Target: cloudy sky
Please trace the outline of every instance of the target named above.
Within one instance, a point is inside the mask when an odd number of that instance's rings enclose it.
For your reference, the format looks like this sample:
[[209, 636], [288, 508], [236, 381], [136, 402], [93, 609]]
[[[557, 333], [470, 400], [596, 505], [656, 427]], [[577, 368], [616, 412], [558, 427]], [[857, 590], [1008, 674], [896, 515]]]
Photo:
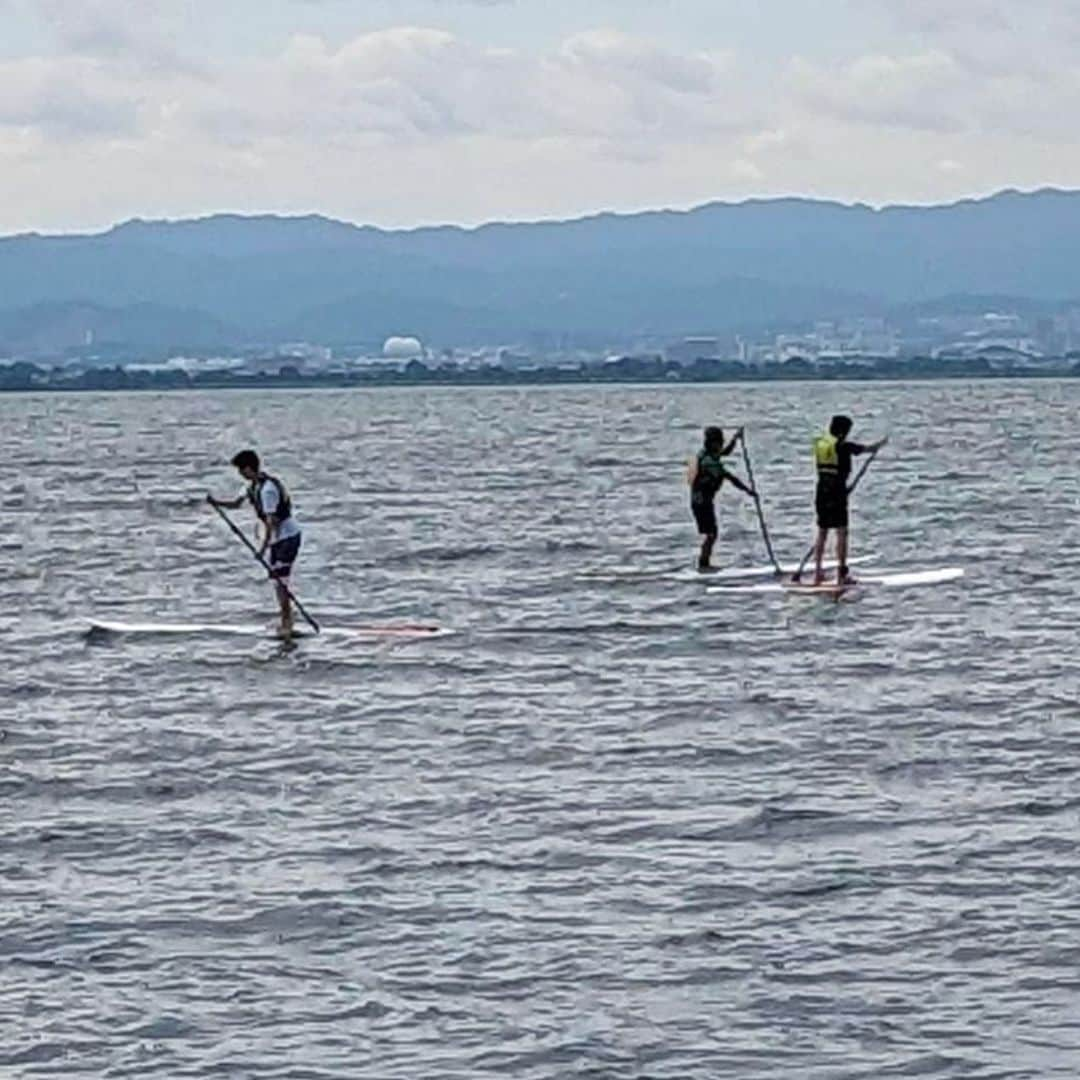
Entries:
[[313, 212], [386, 226], [572, 216], [599, 210], [692, 205], [715, 198], [803, 194], [874, 203], [943, 201], [1007, 187], [1080, 186], [1080, 5], [1074, 0], [606, 0], [0, 0], [0, 232], [96, 229], [133, 216], [178, 217], [221, 211]]

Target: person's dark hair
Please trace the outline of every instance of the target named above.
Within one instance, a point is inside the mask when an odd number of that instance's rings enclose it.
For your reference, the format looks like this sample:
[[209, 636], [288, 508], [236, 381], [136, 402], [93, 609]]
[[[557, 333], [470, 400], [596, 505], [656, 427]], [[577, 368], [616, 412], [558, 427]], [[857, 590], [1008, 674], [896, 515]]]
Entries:
[[238, 452], [232, 459], [231, 464], [238, 469], [244, 469], [248, 468], [258, 471], [260, 467], [260, 460], [256, 452], [249, 449]]
[[844, 415], [836, 415], [832, 417], [829, 428], [830, 434], [839, 439], [846, 438], [853, 426], [853, 421], [848, 417]]
[[709, 426], [704, 429], [704, 446], [711, 447], [723, 444], [724, 438], [723, 432], [721, 428], [716, 426]]

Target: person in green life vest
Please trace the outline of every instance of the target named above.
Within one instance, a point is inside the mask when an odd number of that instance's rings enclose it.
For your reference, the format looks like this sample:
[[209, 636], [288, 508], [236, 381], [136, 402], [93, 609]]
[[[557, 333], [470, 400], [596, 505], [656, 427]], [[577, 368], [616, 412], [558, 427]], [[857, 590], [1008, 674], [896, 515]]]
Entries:
[[725, 480], [752, 498], [755, 491], [725, 467], [722, 459], [733, 452], [744, 430], [740, 427], [725, 447], [723, 431], [720, 427], [711, 426], [704, 428], [704, 446], [688, 464], [687, 480], [691, 490], [691, 510], [702, 539], [697, 569], [704, 572], [711, 569], [711, 555], [719, 533], [714, 503], [715, 497]]
[[875, 443], [863, 445], [847, 439], [854, 422], [848, 417], [843, 415], [832, 416], [828, 432], [814, 439], [813, 449], [817, 478], [815, 501], [817, 532], [814, 548], [815, 568], [814, 585], [821, 585], [824, 579], [822, 563], [829, 530], [836, 531], [837, 585], [854, 583], [847, 566], [849, 513], [848, 508], [848, 480], [851, 470], [852, 457], [876, 451], [886, 444], [886, 437]]

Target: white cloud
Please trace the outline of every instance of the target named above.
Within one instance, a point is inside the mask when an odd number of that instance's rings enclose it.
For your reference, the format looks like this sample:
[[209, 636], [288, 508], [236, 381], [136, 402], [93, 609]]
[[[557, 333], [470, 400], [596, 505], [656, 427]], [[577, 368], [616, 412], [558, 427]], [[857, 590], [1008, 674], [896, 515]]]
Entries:
[[328, 140], [344, 143], [374, 139], [439, 140], [481, 133], [513, 140], [584, 139], [630, 155], [687, 138], [747, 128], [758, 111], [739, 98], [737, 80], [729, 77], [729, 58], [696, 52], [684, 54], [619, 34], [599, 30], [570, 37], [551, 53], [536, 55], [477, 45], [436, 29], [401, 27], [362, 35], [335, 48], [313, 36], [295, 36], [278, 56], [243, 63], [221, 72], [211, 85], [190, 84], [179, 112], [191, 127], [235, 143], [254, 143], [266, 138], [288, 138], [304, 144]]
[[1010, 4], [995, 0], [902, 0], [869, 0], [882, 11], [900, 33], [920, 39], [924, 47], [947, 51], [959, 65], [975, 75], [992, 78], [1009, 74], [1038, 79], [1062, 65], [1072, 66], [1076, 46], [1080, 39], [1080, 7], [1072, 0], [1031, 0]]
[[194, 13], [191, 7], [173, 0], [73, 0], [22, 0], [22, 4], [50, 31], [61, 54], [100, 59], [128, 69], [171, 70], [197, 70], [200, 66], [184, 55], [176, 43], [182, 38], [186, 22]]
[[745, 151], [749, 154], [756, 154], [779, 150], [788, 146], [791, 141], [787, 132], [781, 129], [770, 129], [757, 132], [744, 138], [742, 144]]
[[63, 65], [37, 58], [0, 62], [0, 125], [35, 131], [41, 138], [80, 139], [133, 134], [137, 131], [140, 103], [130, 91], [92, 61], [71, 59]]
[[[606, 29], [572, 34], [551, 49], [538, 53], [491, 47], [430, 27], [398, 27], [367, 33], [334, 44], [315, 35], [295, 35], [273, 54], [243, 57], [201, 72], [183, 64], [136, 64], [127, 52], [140, 46], [112, 20], [121, 6], [98, 0], [91, 19], [64, 27], [65, 53], [0, 64], [0, 155], [10, 167], [27, 168], [27, 145], [35, 145], [38, 166], [50, 161], [59, 175], [71, 174], [64, 145], [78, 139], [79, 205], [89, 210], [99, 193], [89, 191], [93, 178], [124, 170], [124, 177], [104, 182], [100, 202], [128, 206], [115, 216], [146, 212], [166, 194], [182, 197], [189, 176], [191, 198], [211, 209], [263, 198], [260, 203], [333, 210], [323, 199], [338, 178], [354, 190], [353, 201], [404, 199], [403, 172], [423, 168], [415, 215], [432, 214], [435, 204], [475, 217], [486, 201], [507, 214], [519, 192], [523, 212], [544, 213], [542, 185], [562, 169], [557, 185], [584, 192], [597, 177], [630, 171], [670, 175], [692, 146], [696, 155], [712, 155], [727, 139], [769, 127], [729, 54], [680, 49]], [[57, 191], [42, 194], [42, 203], [64, 197]], [[469, 192], [450, 190], [469, 182]]]
[[943, 51], [907, 56], [874, 55], [862, 57], [840, 68], [826, 68], [797, 58], [792, 64], [792, 80], [796, 92], [813, 111], [821, 111], [835, 118], [855, 123], [896, 126], [936, 132], [956, 131], [962, 127], [964, 77], [953, 59]]
[[[927, 34], [962, 33], [1007, 29], [1011, 24], [1007, 8], [998, 0], [951, 0], [946, 4], [933, 0], [872, 0], [901, 27], [911, 28]], [[1026, 0], [1025, 10], [1034, 10], [1043, 0]]]
[[851, 124], [943, 134], [980, 133], [989, 137], [1007, 133], [1019, 139], [1076, 139], [1073, 118], [1080, 107], [1080, 77], [1070, 65], [1057, 68], [1043, 66], [1034, 71], [1027, 70], [1027, 60], [1014, 69], [994, 65], [990, 71], [976, 70], [963, 58], [943, 46], [918, 53], [865, 55], [842, 65], [826, 66], [798, 58], [791, 65], [792, 104], [808, 113]]
[[758, 181], [763, 179], [765, 174], [759, 165], [752, 161], [745, 158], [737, 158], [731, 163], [730, 170], [732, 175], [742, 180]]
[[724, 53], [679, 52], [613, 31], [591, 31], [568, 38], [553, 56], [546, 57], [528, 77], [536, 115], [552, 130], [626, 143], [642, 140], [662, 144], [691, 137], [709, 137], [720, 132], [745, 131], [755, 123], [759, 110], [734, 76], [732, 58]]
[[[1080, 106], [1080, 76], [1060, 58], [1075, 47], [1080, 18], [1064, 4], [1032, 0], [1032, 18], [1055, 36], [1042, 42], [1017, 8], [977, 0], [936, 3], [875, 0], [881, 32], [824, 51], [818, 41], [800, 39], [802, 56], [771, 52], [768, 64], [719, 40], [683, 41], [613, 28], [583, 28], [580, 19], [557, 40], [501, 47], [473, 31], [417, 26], [300, 34], [280, 13], [301, 3], [266, 0], [292, 34], [265, 38], [245, 52], [196, 52], [199, 2], [147, 0], [136, 9], [129, 0], [3, 0], [48, 26], [48, 48], [34, 37], [32, 54], [0, 57], [0, 159], [6, 180], [0, 230], [224, 209], [314, 210], [381, 222], [538, 216], [774, 193], [816, 193], [876, 201], [933, 199], [965, 194], [973, 182], [985, 187], [1076, 183], [1080, 143], [1071, 121]], [[335, 25], [344, 26], [349, 14], [342, 2]]]

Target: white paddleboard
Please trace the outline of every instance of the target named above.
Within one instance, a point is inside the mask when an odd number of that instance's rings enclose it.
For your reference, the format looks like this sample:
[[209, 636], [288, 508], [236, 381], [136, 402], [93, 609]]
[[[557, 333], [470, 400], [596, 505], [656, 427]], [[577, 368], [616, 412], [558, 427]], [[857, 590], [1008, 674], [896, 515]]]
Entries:
[[[755, 577], [764, 577], [777, 574], [772, 565], [753, 567], [724, 567], [702, 572], [691, 568], [683, 570], [678, 576], [683, 579], [709, 581]], [[876, 559], [875, 555], [856, 556], [848, 560], [848, 566], [868, 563]], [[781, 573], [789, 575], [794, 574], [799, 568], [799, 564], [781, 564]], [[836, 569], [838, 564], [835, 560], [823, 560], [823, 569]], [[812, 565], [810, 569], [811, 575], [813, 571]]]
[[[135, 635], [170, 635], [243, 636], [275, 639], [279, 637], [274, 627], [254, 624], [169, 623], [165, 622], [129, 622], [89, 620], [90, 632]], [[367, 640], [382, 639], [421, 639], [443, 636], [453, 631], [433, 625], [417, 624], [390, 624], [386, 625], [323, 626], [318, 636]], [[293, 637], [316, 637], [309, 627], [296, 627]]]
[[863, 587], [901, 588], [940, 584], [958, 579], [964, 575], [964, 569], [956, 567], [948, 567], [928, 570], [860, 575], [854, 583], [847, 585], [838, 585], [833, 579], [816, 586], [804, 580], [799, 583], [788, 581], [736, 584], [709, 587], [708, 592], [721, 594], [744, 593], [785, 593], [795, 595], [836, 595]]
[[[776, 575], [776, 569], [771, 565], [741, 567], [737, 566], [718, 567], [705, 571], [700, 571], [695, 568], [681, 565], [652, 570], [630, 566], [615, 566], [602, 570], [596, 569], [582, 572], [580, 576], [592, 579], [609, 581], [638, 579], [675, 578], [679, 580], [708, 582]], [[874, 554], [852, 557], [848, 562], [849, 566], [870, 563], [878, 557]], [[781, 564], [781, 573], [791, 575], [799, 569], [798, 563]], [[836, 560], [823, 560], [823, 568], [836, 570]]]

